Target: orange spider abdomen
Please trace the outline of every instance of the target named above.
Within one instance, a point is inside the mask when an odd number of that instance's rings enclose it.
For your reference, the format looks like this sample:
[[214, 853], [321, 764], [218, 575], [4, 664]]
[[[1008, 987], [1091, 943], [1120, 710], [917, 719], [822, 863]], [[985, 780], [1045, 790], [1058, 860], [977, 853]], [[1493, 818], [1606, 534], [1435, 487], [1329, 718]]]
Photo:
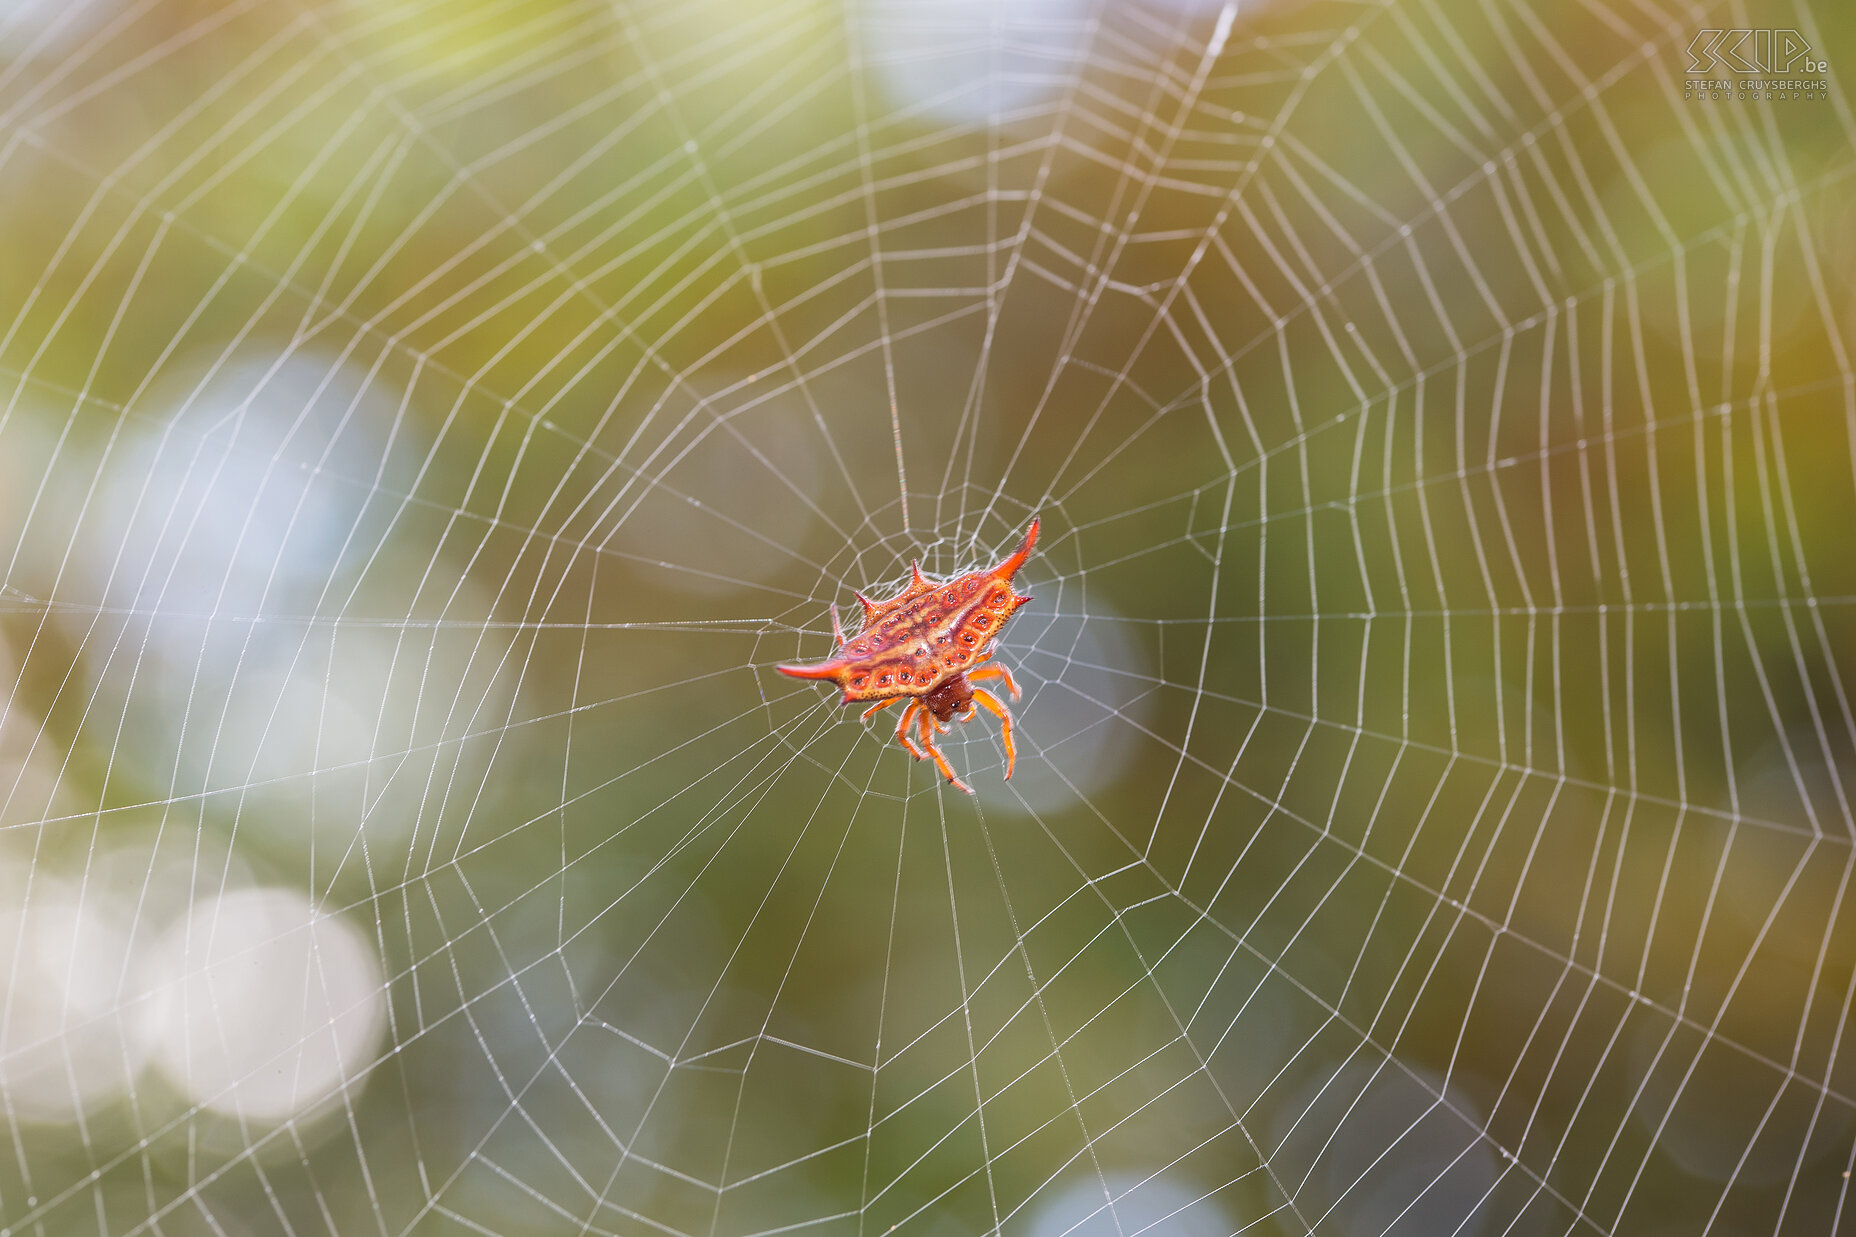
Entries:
[[912, 566], [912, 582], [893, 598], [877, 603], [860, 596], [866, 622], [856, 638], [847, 640], [839, 633], [840, 655], [820, 663], [778, 666], [782, 672], [795, 677], [832, 680], [840, 686], [845, 703], [903, 696], [922, 696], [985, 658], [987, 645], [1017, 609], [1032, 598], [1015, 594], [1010, 582], [1035, 545], [1039, 521], [1033, 521], [1019, 550], [992, 569], [971, 572], [939, 585], [933, 584]]

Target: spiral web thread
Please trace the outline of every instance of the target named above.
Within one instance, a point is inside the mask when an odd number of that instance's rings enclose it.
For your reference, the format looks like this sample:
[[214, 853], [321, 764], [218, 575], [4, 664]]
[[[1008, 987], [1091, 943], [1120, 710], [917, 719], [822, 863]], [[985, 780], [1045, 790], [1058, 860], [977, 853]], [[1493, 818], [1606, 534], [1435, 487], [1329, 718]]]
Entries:
[[[1855, 122], [1835, 79], [1850, 23], [1826, 6], [1016, 3], [980, 4], [174, 4], [16, 5], [0, 28], [0, 393], [0, 843], [7, 897], [0, 1226], [8, 1233], [1835, 1233], [1845, 1225], [1856, 1085], [1842, 1047], [1856, 976], [1846, 899], [1852, 868], [1856, 302]], [[831, 606], [999, 561], [1036, 513], [1045, 530], [998, 654], [1023, 684], [1014, 779], [985, 717], [941, 737], [972, 799], [777, 663], [825, 655]], [[1696, 96], [1688, 51], [1701, 30], [1789, 30], [1828, 62], [1828, 88], [1781, 99]]]

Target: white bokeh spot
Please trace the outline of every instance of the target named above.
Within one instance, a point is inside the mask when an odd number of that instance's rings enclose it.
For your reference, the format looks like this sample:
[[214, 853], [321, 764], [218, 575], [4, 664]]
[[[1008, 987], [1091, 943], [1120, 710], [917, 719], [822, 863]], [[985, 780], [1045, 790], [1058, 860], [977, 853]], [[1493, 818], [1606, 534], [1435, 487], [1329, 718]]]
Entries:
[[242, 1119], [273, 1123], [309, 1114], [331, 1098], [355, 1095], [376, 1055], [385, 1021], [385, 990], [379, 961], [368, 941], [344, 919], [319, 914], [299, 893], [256, 887], [202, 900], [160, 939], [154, 960], [155, 992], [148, 1032], [161, 1070], [193, 1103]]

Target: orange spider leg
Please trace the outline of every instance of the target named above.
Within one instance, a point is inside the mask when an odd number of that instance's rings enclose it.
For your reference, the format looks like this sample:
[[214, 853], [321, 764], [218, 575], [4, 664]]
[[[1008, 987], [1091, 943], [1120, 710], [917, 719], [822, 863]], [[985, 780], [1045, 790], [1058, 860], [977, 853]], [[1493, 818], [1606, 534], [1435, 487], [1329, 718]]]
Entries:
[[974, 794], [972, 788], [958, 778], [934, 741], [934, 734], [937, 724], [930, 711], [924, 706], [922, 710], [921, 729], [923, 743], [928, 753], [932, 755], [939, 769], [955, 787], [969, 794]]
[[1015, 764], [1015, 748], [1012, 735], [1013, 723], [1011, 715], [1007, 707], [990, 692], [983, 689], [973, 691], [973, 701], [998, 717], [1001, 722], [1001, 733], [1008, 760], [1005, 776], [1006, 780], [1010, 780]]
[[904, 710], [894, 736], [918, 761], [926, 758], [926, 754], [912, 742], [907, 733], [917, 711], [921, 710], [925, 715], [926, 709], [919, 700], [912, 700]]
[[967, 676], [969, 683], [983, 679], [998, 678], [1003, 681], [1014, 701], [1021, 698], [1022, 693], [1010, 671], [1004, 665], [994, 662], [969, 672]]
[[877, 713], [897, 702], [902, 697], [891, 697], [878, 702], [864, 711], [860, 716], [860, 720], [868, 720]]

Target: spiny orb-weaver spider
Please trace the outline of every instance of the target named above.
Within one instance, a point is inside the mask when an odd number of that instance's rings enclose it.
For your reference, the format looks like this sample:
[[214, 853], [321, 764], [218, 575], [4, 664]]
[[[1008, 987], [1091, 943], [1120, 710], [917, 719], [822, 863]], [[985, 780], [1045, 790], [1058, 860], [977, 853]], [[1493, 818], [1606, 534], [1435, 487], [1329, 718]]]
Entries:
[[[972, 668], [992, 657], [994, 638], [1017, 609], [1032, 598], [1015, 594], [1010, 582], [1035, 545], [1040, 521], [1034, 518], [1019, 549], [992, 569], [967, 573], [939, 585], [925, 579], [917, 563], [911, 563], [912, 582], [893, 598], [878, 602], [857, 593], [866, 618], [857, 638], [846, 640], [834, 603], [831, 609], [834, 636], [842, 652], [828, 661], [804, 665], [782, 664], [776, 668], [794, 678], [834, 680], [843, 691], [843, 702], [877, 701], [860, 716], [864, 721], [902, 698], [909, 697], [894, 736], [918, 761], [932, 756], [942, 774], [959, 790], [974, 793], [955, 774], [933, 739], [951, 720], [970, 721], [979, 705], [1000, 718], [1009, 780], [1015, 764], [1011, 713], [995, 694], [972, 686], [972, 681], [999, 678], [1015, 701], [1022, 694], [1009, 670], [996, 663]], [[918, 718], [921, 747], [907, 733]]]

